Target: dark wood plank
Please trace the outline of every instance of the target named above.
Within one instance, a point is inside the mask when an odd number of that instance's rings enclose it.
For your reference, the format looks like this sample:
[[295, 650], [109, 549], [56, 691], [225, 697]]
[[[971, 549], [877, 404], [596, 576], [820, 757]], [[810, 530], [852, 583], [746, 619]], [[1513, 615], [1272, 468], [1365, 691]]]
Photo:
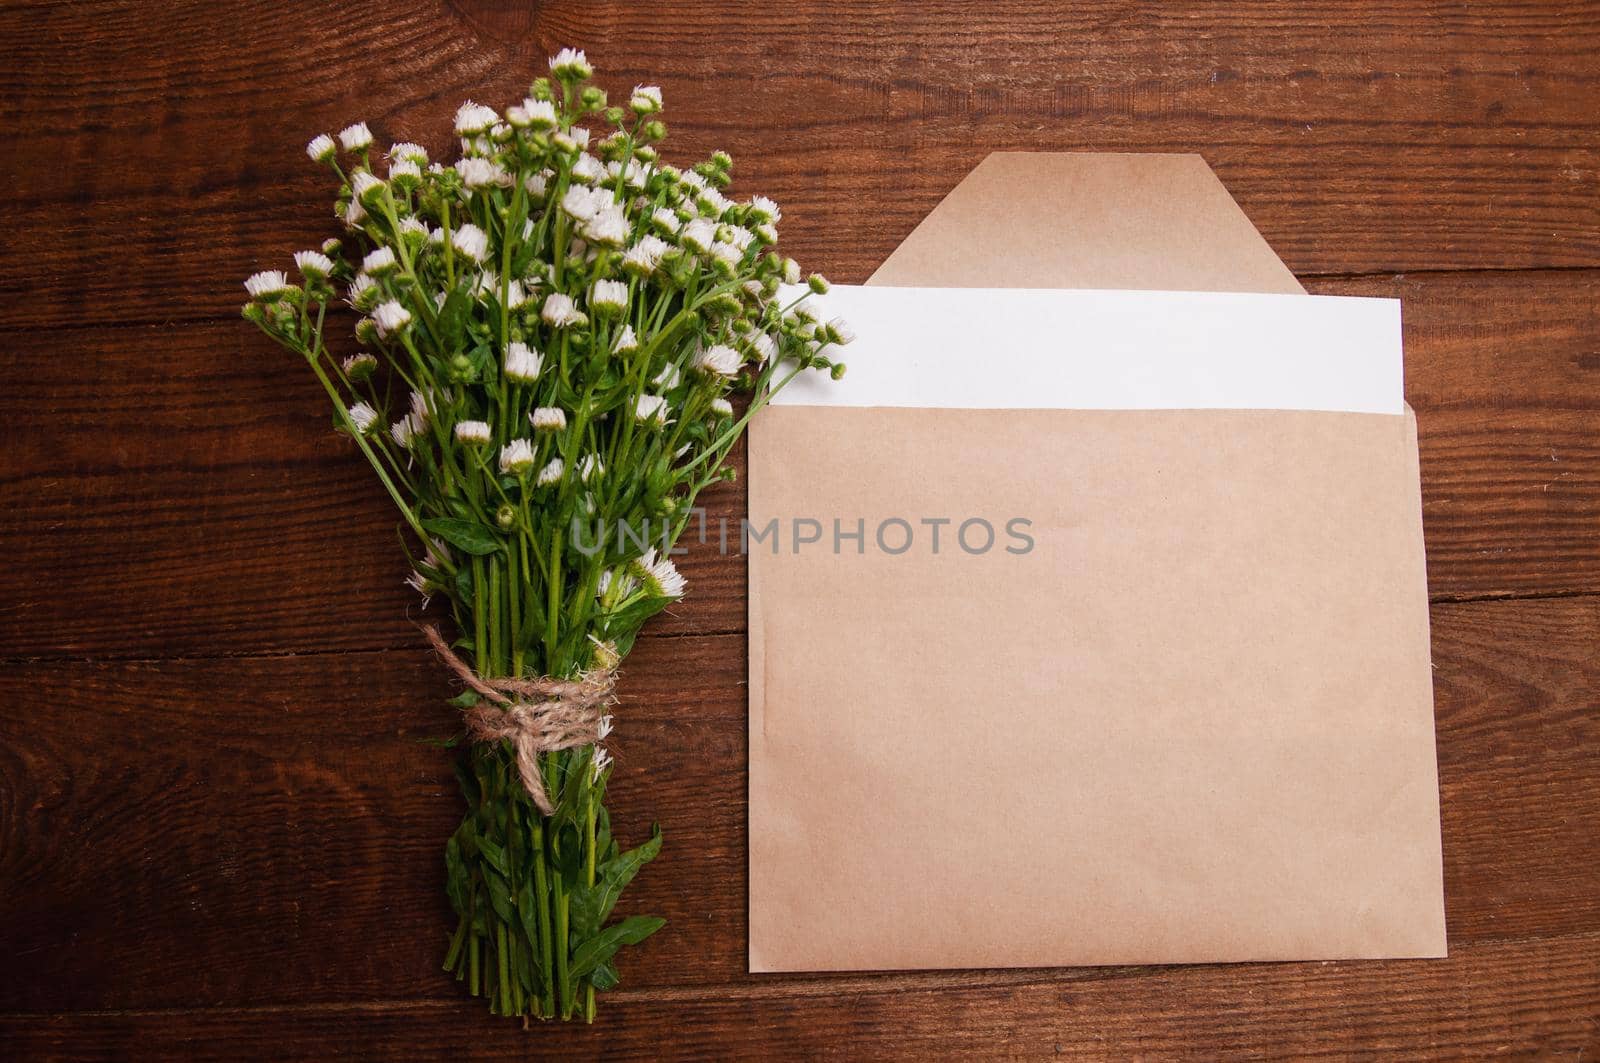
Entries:
[[1386, 5], [1170, 4], [1151, 9], [1109, 1], [1063, 6], [1016, 0], [897, 6], [822, 0], [777, 15], [769, 5], [676, 4], [670, 20], [642, 7], [557, 3], [504, 15], [505, 4], [425, 2], [354, 18], [309, 0], [262, 9], [203, 3], [104, 3], [20, 6], [0, 34], [10, 62], [0, 76], [0, 110], [12, 135], [0, 171], [9, 191], [10, 254], [0, 258], [0, 322], [14, 328], [232, 315], [240, 279], [330, 232], [325, 193], [299, 150], [311, 134], [366, 117], [383, 136], [445, 147], [448, 115], [464, 97], [510, 102], [556, 44], [585, 43], [617, 92], [643, 79], [662, 83], [684, 158], [725, 147], [740, 160], [741, 189], [772, 194], [787, 206], [791, 251], [845, 281], [861, 278], [989, 150], [1202, 150], [1286, 261], [1299, 273], [1600, 265], [1594, 206], [1600, 151], [1589, 134], [1600, 95], [1600, 23], [1591, 7], [1507, 0], [1457, 9], [1422, 0]]
[[[0, 652], [13, 656], [142, 655], [379, 648], [411, 643], [416, 600], [405, 588], [392, 508], [354, 450], [333, 433], [324, 398], [307, 371], [241, 322], [208, 325], [43, 332], [0, 365], [0, 391], [9, 397], [10, 415], [0, 423], [0, 538], [10, 545], [0, 580]], [[1405, 300], [1409, 395], [1419, 413], [1431, 588], [1441, 598], [1600, 590], [1600, 354], [1600, 271], [1377, 277], [1317, 283], [1319, 292], [1400, 296]], [[656, 631], [710, 633], [744, 630], [744, 563], [716, 548], [717, 519], [736, 527], [744, 512], [743, 481], [710, 492], [711, 542], [689, 544], [690, 595]]]
[[[456, 990], [436, 969], [449, 921], [439, 855], [460, 811], [444, 753], [420, 742], [451, 730], [444, 671], [418, 647], [379, 653], [13, 666], [0, 675], [0, 951], [14, 977], [0, 978], [0, 1010], [112, 1009], [452, 998]], [[1452, 947], [1591, 932], [1600, 922], [1600, 763], [1594, 756], [1600, 705], [1600, 597], [1438, 605], [1433, 612], [1448, 920]], [[613, 801], [618, 828], [642, 838], [653, 819], [663, 822], [668, 848], [629, 891], [629, 910], [664, 914], [672, 922], [626, 962], [627, 986], [689, 997], [693, 987], [775, 985], [745, 976], [745, 712], [743, 639], [725, 637], [643, 639], [624, 677]], [[850, 993], [881, 991], [858, 979]]]
[[370, 1059], [493, 1059], [530, 1053], [543, 1058], [774, 1059], [1228, 1058], [1587, 1059], [1600, 1045], [1594, 1016], [1600, 1008], [1600, 937], [1584, 935], [1461, 947], [1446, 961], [1334, 964], [1265, 964], [966, 975], [955, 978], [890, 977], [809, 981], [802, 986], [763, 985], [686, 996], [620, 991], [594, 1027], [540, 1025], [526, 1031], [505, 1020], [489, 1021], [462, 1002], [281, 1009], [0, 1016], [0, 1040], [17, 1058], [153, 1060], [176, 1058], [318, 1060], [349, 1053]]

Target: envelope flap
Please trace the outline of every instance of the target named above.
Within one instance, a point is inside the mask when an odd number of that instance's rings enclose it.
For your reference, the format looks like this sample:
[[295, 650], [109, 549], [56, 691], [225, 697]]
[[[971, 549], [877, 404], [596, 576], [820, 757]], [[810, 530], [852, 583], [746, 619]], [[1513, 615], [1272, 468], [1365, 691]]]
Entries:
[[991, 153], [911, 233], [868, 280], [867, 284], [944, 287], [1037, 287], [1257, 292], [1303, 294], [1305, 290], [1269, 247], [1202, 158], [1196, 154]]

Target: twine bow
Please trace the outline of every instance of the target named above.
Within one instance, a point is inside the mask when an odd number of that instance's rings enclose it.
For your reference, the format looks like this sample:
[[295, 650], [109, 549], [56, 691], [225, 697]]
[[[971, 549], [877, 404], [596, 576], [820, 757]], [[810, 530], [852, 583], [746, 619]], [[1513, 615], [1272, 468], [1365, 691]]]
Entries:
[[540, 753], [592, 745], [600, 739], [601, 719], [605, 708], [614, 702], [615, 670], [595, 670], [570, 681], [548, 677], [526, 678], [486, 678], [479, 675], [451, 649], [434, 624], [421, 628], [437, 654], [467, 685], [485, 699], [462, 713], [470, 738], [480, 742], [511, 741], [521, 780], [541, 814], [548, 816], [555, 811], [544, 786], [538, 759]]

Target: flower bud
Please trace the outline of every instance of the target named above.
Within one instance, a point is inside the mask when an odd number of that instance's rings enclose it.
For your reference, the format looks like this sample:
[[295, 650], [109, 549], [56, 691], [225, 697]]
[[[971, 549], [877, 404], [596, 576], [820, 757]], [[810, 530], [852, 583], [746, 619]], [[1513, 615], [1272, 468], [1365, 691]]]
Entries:
[[516, 522], [516, 510], [510, 503], [504, 503], [497, 509], [495, 518], [498, 526], [503, 530], [510, 530]]

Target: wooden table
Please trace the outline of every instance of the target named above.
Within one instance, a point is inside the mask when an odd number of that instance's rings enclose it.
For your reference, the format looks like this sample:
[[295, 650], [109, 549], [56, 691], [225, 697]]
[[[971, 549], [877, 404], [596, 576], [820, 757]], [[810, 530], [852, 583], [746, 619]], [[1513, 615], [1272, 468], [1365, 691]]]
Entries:
[[[1542, 1], [1354, 3], [673, 3], [102, 3], [0, 6], [0, 173], [9, 205], [0, 255], [0, 583], [0, 1057], [287, 1058], [605, 1054], [655, 1056], [1524, 1056], [1591, 1059], [1600, 1046], [1600, 7]], [[449, 927], [440, 850], [461, 809], [443, 754], [424, 741], [450, 733], [450, 683], [417, 634], [388, 502], [330, 422], [314, 381], [238, 318], [241, 278], [333, 233], [325, 183], [300, 151], [307, 137], [365, 117], [380, 136], [445, 149], [447, 120], [463, 97], [504, 105], [562, 43], [585, 45], [613, 91], [654, 80], [664, 86], [677, 159], [724, 147], [737, 158], [735, 190], [778, 198], [790, 253], [842, 281], [860, 281], [972, 166], [993, 149], [1198, 150], [1312, 291], [1404, 298], [1410, 399], [1421, 420], [1451, 958], [1445, 961], [952, 972], [839, 977], [751, 977], [745, 973], [744, 571], [738, 560], [697, 553], [686, 566], [692, 595], [641, 642], [625, 679], [614, 817], [637, 839], [659, 818], [669, 847], [630, 892], [631, 909], [667, 915], [670, 927], [631, 955], [596, 1027], [520, 1027], [490, 1018], [437, 969]], [[714, 513], [742, 513], [737, 486], [713, 497]]]

